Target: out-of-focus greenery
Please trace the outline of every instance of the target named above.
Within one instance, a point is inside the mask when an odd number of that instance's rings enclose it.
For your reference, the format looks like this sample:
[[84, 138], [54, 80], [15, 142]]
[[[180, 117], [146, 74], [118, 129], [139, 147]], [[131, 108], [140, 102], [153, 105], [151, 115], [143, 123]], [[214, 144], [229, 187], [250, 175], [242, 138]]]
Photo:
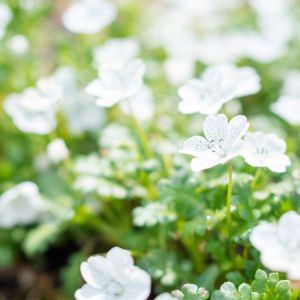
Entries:
[[[149, 22], [144, 16], [149, 1], [133, 0], [120, 6], [118, 20], [99, 34], [89, 36], [69, 34], [62, 26], [60, 20], [65, 1], [41, 1], [35, 10], [23, 10], [16, 0], [7, 1], [13, 12], [13, 18], [8, 26], [6, 34], [0, 42], [0, 193], [25, 180], [33, 181], [39, 186], [41, 194], [53, 205], [54, 215], [61, 215], [58, 222], [33, 225], [0, 230], [0, 291], [9, 295], [10, 299], [73, 299], [74, 291], [82, 285], [79, 267], [81, 262], [92, 254], [105, 252], [116, 245], [130, 250], [138, 264], [151, 275], [153, 282], [153, 295], [177, 289], [185, 283], [189, 282], [206, 289], [212, 296], [212, 300], [255, 299], [297, 299], [297, 291], [291, 291], [285, 280], [285, 274], [267, 276], [260, 261], [258, 252], [249, 243], [249, 232], [260, 220], [275, 221], [284, 213], [290, 210], [300, 211], [299, 180], [294, 175], [299, 169], [299, 128], [290, 125], [270, 111], [269, 105], [278, 99], [282, 85], [282, 77], [288, 69], [300, 69], [299, 39], [291, 42], [288, 54], [277, 61], [267, 64], [261, 64], [248, 59], [240, 60], [239, 65], [254, 66], [261, 77], [263, 89], [258, 94], [246, 97], [240, 101], [242, 114], [247, 116], [253, 129], [278, 132], [287, 141], [287, 151], [293, 162], [287, 173], [281, 174], [272, 173], [264, 169], [258, 175], [256, 169], [247, 165], [239, 158], [233, 161], [234, 176], [233, 197], [234, 210], [231, 236], [227, 237], [225, 203], [227, 187], [226, 166], [220, 166], [194, 175], [189, 168], [189, 160], [177, 152], [183, 140], [194, 134], [200, 134], [203, 118], [199, 115], [182, 115], [177, 112], [177, 89], [168, 82], [161, 67], [167, 55], [162, 48], [154, 49], [142, 46], [142, 59], [158, 68], [155, 77], [146, 76], [146, 82], [154, 92], [156, 107], [155, 118], [137, 130], [130, 117], [123, 114], [118, 106], [108, 109], [105, 124], [97, 131], [74, 136], [69, 133], [63, 114], [57, 114], [58, 124], [56, 131], [44, 137], [19, 131], [5, 113], [2, 105], [7, 95], [34, 85], [39, 78], [50, 75], [60, 66], [68, 65], [75, 68], [80, 84], [84, 86], [97, 75], [92, 65], [92, 49], [104, 43], [107, 38], [135, 36], [143, 40], [143, 24]], [[165, 206], [167, 215], [176, 216], [165, 222], [157, 222], [152, 226], [137, 227], [133, 223], [133, 209], [151, 203], [160, 203]], [[61, 164], [49, 166], [42, 170], [36, 167], [38, 157], [45, 152], [48, 143], [56, 137], [64, 138], [71, 156]], [[90, 175], [98, 180], [99, 190], [85, 193], [77, 188], [82, 178], [76, 167], [81, 159], [85, 160], [94, 156], [98, 169], [97, 175]], [[12, 54], [6, 46], [6, 41], [15, 34], [22, 34], [28, 38], [31, 48], [25, 56], [19, 57]], [[119, 126], [129, 132], [113, 149], [103, 144], [103, 136], [113, 127]], [[245, 8], [232, 16], [232, 22], [243, 23], [252, 21]], [[149, 158], [145, 153], [145, 144], [138, 130], [143, 130], [153, 150]], [[198, 62], [196, 75], [200, 75], [206, 66]], [[300, 16], [300, 8], [295, 4], [295, 14]], [[229, 107], [225, 106], [223, 112], [231, 115]], [[207, 299], [190, 297], [187, 292], [185, 299]], [[160, 150], [171, 146], [171, 152]], [[263, 200], [258, 198], [264, 192]]]

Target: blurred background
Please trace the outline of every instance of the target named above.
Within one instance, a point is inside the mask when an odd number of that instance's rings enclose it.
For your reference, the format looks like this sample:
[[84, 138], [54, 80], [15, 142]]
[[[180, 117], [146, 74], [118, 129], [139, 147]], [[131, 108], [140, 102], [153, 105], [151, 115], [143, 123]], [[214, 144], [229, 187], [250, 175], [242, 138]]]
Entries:
[[[4, 193], [22, 182], [34, 182], [37, 187], [30, 187], [29, 197], [46, 201], [37, 218], [35, 205], [34, 216], [20, 222], [16, 210], [7, 211], [0, 202], [0, 300], [73, 299], [74, 292], [82, 283], [79, 271], [79, 264], [93, 253], [103, 253], [116, 244], [135, 251], [135, 258], [150, 272], [156, 283], [153, 295], [159, 291], [173, 287], [198, 272], [193, 266], [198, 263], [192, 249], [189, 229], [170, 225], [168, 234], [164, 235], [165, 226], [143, 227], [144, 221], [131, 213], [134, 209], [152, 199], [178, 199], [171, 192], [170, 183], [162, 181], [180, 171], [180, 184], [176, 180], [171, 183], [184, 189], [182, 199], [167, 214], [166, 220], [172, 222], [174, 211], [190, 210], [196, 212], [202, 209], [195, 204], [187, 207], [184, 201], [189, 186], [196, 187], [193, 178], [187, 183], [189, 169], [188, 160], [177, 152], [183, 140], [192, 135], [201, 133], [203, 115], [183, 115], [178, 112], [178, 88], [194, 77], [199, 77], [208, 66], [225, 62], [254, 67], [261, 78], [262, 89], [259, 93], [229, 102], [221, 110], [230, 117], [240, 114], [246, 115], [250, 121], [252, 130], [275, 132], [288, 143], [288, 152], [294, 161], [292, 169], [287, 176], [267, 174], [264, 179], [275, 184], [281, 181], [281, 187], [271, 188], [266, 192], [279, 193], [293, 188], [299, 178], [300, 72], [300, 6], [298, 0], [115, 0], [99, 1], [100, 8], [83, 14], [69, 10], [76, 4], [89, 5], [83, 0], [0, 0], [0, 192], [4, 204]], [[145, 89], [133, 103], [133, 113], [140, 129], [132, 121], [128, 107], [121, 103], [108, 109], [97, 106], [94, 98], [86, 93], [85, 88], [105, 65], [136, 57], [141, 58], [146, 64]], [[44, 108], [39, 107], [37, 92], [46, 95], [57, 93], [61, 96], [55, 106], [47, 102]], [[180, 246], [172, 246], [172, 253], [166, 259], [165, 239], [180, 238], [180, 234], [188, 236]], [[155, 154], [149, 158], [138, 131], [142, 129]], [[223, 171], [218, 169], [199, 176], [203, 183], [216, 176], [221, 176]], [[202, 197], [215, 200], [225, 192], [222, 183], [218, 189]], [[254, 169], [237, 161], [236, 170], [254, 175]], [[16, 207], [18, 211], [29, 215], [32, 203]], [[286, 203], [286, 208], [297, 204], [294, 199]], [[160, 275], [155, 271], [168, 260]], [[190, 212], [181, 218], [182, 224], [190, 217]], [[209, 208], [220, 205], [215, 201]], [[223, 275], [219, 273], [215, 276], [221, 280]], [[15, 103], [23, 103], [22, 109]]]

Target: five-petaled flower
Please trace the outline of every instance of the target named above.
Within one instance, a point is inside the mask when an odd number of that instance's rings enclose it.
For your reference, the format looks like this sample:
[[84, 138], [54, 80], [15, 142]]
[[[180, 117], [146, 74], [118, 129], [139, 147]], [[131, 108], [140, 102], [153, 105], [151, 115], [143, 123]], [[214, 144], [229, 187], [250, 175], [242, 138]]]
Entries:
[[249, 125], [245, 116], [239, 115], [231, 119], [229, 123], [226, 116], [222, 114], [214, 116], [209, 116], [205, 119], [203, 127], [205, 138], [201, 136], [194, 136], [185, 141], [183, 146], [180, 152], [194, 156], [191, 163], [191, 169], [196, 172], [213, 167], [219, 164], [223, 164], [235, 157], [239, 155], [240, 148], [242, 144], [241, 138], [245, 135]]
[[223, 105], [225, 103], [235, 98], [257, 93], [260, 89], [260, 78], [255, 70], [250, 67], [244, 67], [238, 68], [231, 64], [220, 64], [207, 68], [200, 79], [193, 79], [179, 89], [178, 94], [182, 100], [179, 104], [179, 111], [185, 114], [196, 113], [200, 113], [208, 115], [218, 113]]
[[279, 223], [275, 224], [264, 222], [261, 223], [254, 228], [250, 236], [250, 240], [253, 246], [259, 250], [261, 254], [261, 263], [272, 271], [286, 272], [289, 279], [294, 280], [300, 280], [300, 230], [299, 232], [300, 224], [300, 215], [294, 211], [290, 211], [281, 216]]
[[143, 78], [145, 70], [145, 65], [140, 59], [136, 59], [128, 63], [117, 69], [107, 66], [103, 66], [99, 75], [99, 79], [95, 79], [87, 86], [86, 91], [87, 93], [96, 97], [97, 101], [96, 103], [100, 106], [106, 107], [110, 107], [122, 100], [130, 98], [136, 95], [139, 90], [142, 86], [143, 82]]
[[81, 274], [87, 283], [80, 289], [76, 291], [75, 296], [76, 300], [130, 300], [144, 300], [148, 298], [151, 288], [151, 278], [145, 271], [135, 266], [134, 267], [134, 262], [129, 252], [118, 247], [114, 247], [107, 253], [106, 257], [100, 256], [95, 256], [91, 257], [85, 262], [81, 263]]
[[269, 168], [272, 172], [285, 172], [287, 167], [291, 164], [290, 160], [288, 156], [284, 154], [286, 150], [286, 145], [285, 141], [281, 139], [274, 134], [265, 134], [261, 132], [255, 132], [253, 133], [247, 133], [244, 139], [243, 145], [241, 149], [241, 154], [245, 159], [246, 163], [250, 164], [251, 166], [258, 167], [265, 167]]

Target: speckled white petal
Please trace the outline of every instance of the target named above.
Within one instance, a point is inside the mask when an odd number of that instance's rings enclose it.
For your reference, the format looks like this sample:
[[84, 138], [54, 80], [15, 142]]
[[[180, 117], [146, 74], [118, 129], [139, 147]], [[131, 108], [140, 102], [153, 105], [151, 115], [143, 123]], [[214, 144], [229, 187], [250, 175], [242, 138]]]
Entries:
[[209, 150], [208, 145], [208, 143], [206, 139], [200, 136], [193, 136], [185, 141], [182, 148], [180, 149], [180, 153], [183, 153], [198, 157], [200, 155]]
[[199, 172], [203, 170], [208, 169], [217, 165], [221, 162], [220, 161], [213, 158], [214, 159], [210, 159], [207, 157], [202, 157], [200, 158], [193, 158], [191, 162], [191, 170], [194, 172]]
[[220, 114], [216, 116], [208, 116], [205, 120], [203, 126], [203, 130], [206, 137], [209, 142], [214, 142], [225, 141], [227, 136], [228, 124], [227, 118], [224, 114]]

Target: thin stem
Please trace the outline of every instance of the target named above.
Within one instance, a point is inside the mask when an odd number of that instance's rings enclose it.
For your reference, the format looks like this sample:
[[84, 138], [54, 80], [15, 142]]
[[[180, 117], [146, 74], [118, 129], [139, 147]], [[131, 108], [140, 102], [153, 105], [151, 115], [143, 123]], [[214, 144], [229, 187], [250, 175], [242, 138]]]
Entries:
[[230, 231], [232, 220], [231, 213], [232, 195], [232, 185], [233, 187], [232, 174], [233, 172], [231, 162], [230, 164], [230, 160], [227, 164], [228, 172], [228, 187], [227, 191], [226, 208], [226, 213], [227, 227], [228, 233], [229, 235]]
[[256, 172], [253, 179], [252, 184], [251, 183], [252, 190], [255, 190], [257, 186], [257, 184], [260, 178], [261, 178], [262, 172], [263, 169], [261, 168], [257, 168]]
[[146, 157], [148, 158], [152, 158], [153, 156], [153, 152], [149, 143], [148, 137], [146, 136], [145, 132], [139, 125], [139, 123], [136, 118], [133, 111], [130, 101], [127, 98], [127, 103], [130, 113], [132, 121], [133, 126], [136, 132], [138, 138], [141, 145], [141, 147], [144, 152]]

